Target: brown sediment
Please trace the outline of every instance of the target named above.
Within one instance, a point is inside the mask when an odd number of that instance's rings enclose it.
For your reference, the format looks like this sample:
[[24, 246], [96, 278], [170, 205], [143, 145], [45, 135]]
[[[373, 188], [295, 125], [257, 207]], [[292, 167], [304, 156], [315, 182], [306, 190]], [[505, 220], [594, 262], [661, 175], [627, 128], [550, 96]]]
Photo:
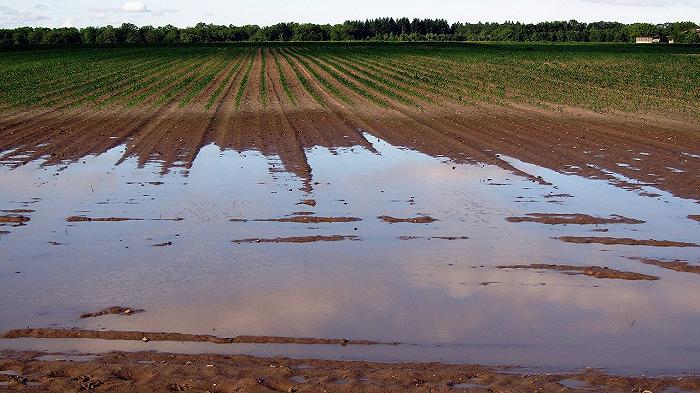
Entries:
[[292, 215], [301, 216], [305, 216], [312, 215], [316, 214], [314, 212], [304, 211], [299, 211], [297, 212], [293, 212]]
[[[1, 333], [0, 338], [10, 339], [25, 338], [83, 338], [87, 339], [151, 341], [200, 342], [206, 342], [218, 344], [244, 343], [249, 344], [295, 344], [318, 345], [375, 345], [383, 343], [366, 340], [358, 340], [315, 338], [306, 338], [271, 336], [263, 336], [243, 335], [229, 338], [210, 335], [203, 335], [169, 332], [112, 331], [102, 331], [74, 329], [35, 328], [37, 329], [17, 329]], [[88, 318], [93, 316], [89, 315], [81, 318]]]
[[424, 224], [431, 223], [437, 221], [437, 220], [429, 216], [420, 216], [412, 218], [397, 218], [386, 215], [377, 217], [381, 220], [390, 223], [409, 223]]
[[601, 279], [643, 280], [652, 281], [659, 280], [659, 277], [633, 272], [623, 271], [607, 268], [609, 267], [589, 266], [559, 265], [548, 264], [533, 264], [529, 265], [515, 265], [497, 266], [498, 269], [525, 269], [546, 270], [557, 271], [565, 274], [574, 275], [584, 275]]
[[113, 306], [101, 310], [96, 312], [83, 313], [80, 317], [81, 319], [98, 317], [105, 315], [123, 315], [127, 316], [135, 314], [144, 312], [146, 310], [126, 307], [117, 306]]
[[361, 218], [351, 217], [330, 217], [308, 216], [292, 216], [294, 217], [289, 217], [273, 219], [257, 219], [252, 221], [267, 222], [280, 222], [303, 223], [341, 223], [361, 221]]
[[307, 200], [303, 200], [296, 204], [301, 205], [305, 205], [313, 207], [315, 207], [317, 203], [314, 199], [305, 199]]
[[360, 239], [356, 236], [334, 235], [330, 236], [314, 235], [312, 236], [291, 237], [269, 238], [270, 239], [262, 238], [254, 238], [248, 239], [232, 240], [233, 243], [301, 243], [324, 242], [333, 241], [356, 240]]
[[170, 241], [166, 242], [156, 244], [153, 244], [154, 247], [162, 247], [171, 246], [173, 243]]
[[21, 224], [28, 222], [30, 219], [29, 217], [18, 215], [2, 215], [4, 216], [0, 216], [0, 223]]
[[627, 238], [597, 237], [587, 237], [564, 236], [555, 238], [568, 243], [586, 244], [597, 243], [595, 244], [614, 245], [627, 245], [642, 246], [665, 247], [700, 247], [700, 245], [694, 243], [663, 240], [653, 240], [655, 239], [642, 240]]
[[609, 217], [596, 217], [584, 214], [572, 213], [574, 214], [554, 213], [530, 213], [523, 217], [506, 217], [507, 221], [516, 223], [525, 222], [531, 222], [551, 225], [568, 224], [586, 225], [609, 224], [643, 224], [645, 221], [629, 218], [619, 215], [612, 215]]
[[0, 210], [0, 212], [6, 213], [19, 214], [24, 214], [33, 213], [34, 211], [35, 210], [27, 209], [11, 209], [7, 210]]
[[699, 221], [700, 223], [700, 215], [689, 215], [688, 218], [692, 220]]
[[700, 265], [690, 265], [687, 261], [681, 260], [663, 260], [650, 258], [634, 257], [628, 257], [628, 259], [635, 260], [641, 262], [645, 264], [652, 265], [679, 272], [684, 272], [691, 273], [700, 274]]
[[114, 217], [98, 217], [98, 218], [82, 216], [70, 216], [65, 219], [65, 221], [70, 222], [113, 222], [136, 221], [182, 221], [184, 218], [164, 218], [150, 219], [136, 218]]
[[432, 239], [439, 240], [451, 240], [449, 241], [458, 240], [468, 240], [469, 238], [470, 237], [462, 236], [435, 236], [431, 237], [415, 236], [400, 236], [399, 239], [402, 240], [414, 240], [419, 239], [434, 240]]
[[[263, 393], [268, 392], [312, 393], [321, 392], [357, 393], [361, 392], [408, 393], [474, 391], [551, 393], [574, 390], [562, 386], [561, 381], [569, 379], [580, 380], [586, 391], [612, 393], [680, 391], [699, 391], [700, 377], [688, 375], [650, 378], [604, 374], [601, 370], [590, 369], [577, 373], [534, 373], [514, 367], [499, 367], [475, 365], [431, 363], [380, 363], [376, 362], [253, 357], [248, 355], [178, 354], [151, 352], [111, 352], [80, 361], [69, 361], [71, 356], [65, 356], [66, 360], [42, 360], [43, 352], [29, 352], [1, 351], [0, 370], [18, 370], [16, 377], [4, 376], [11, 390], [57, 392], [95, 390], [120, 393], [170, 391]], [[468, 383], [471, 389], [459, 389], [459, 383]], [[302, 377], [301, 382], [292, 377]]]
[[544, 195], [544, 198], [550, 199], [551, 198], [573, 198], [574, 196], [570, 194], [562, 193], [564, 194], [550, 194]]
[[10, 233], [11, 232], [7, 231], [2, 230], [4, 231], [0, 231], [0, 235], [5, 235]]

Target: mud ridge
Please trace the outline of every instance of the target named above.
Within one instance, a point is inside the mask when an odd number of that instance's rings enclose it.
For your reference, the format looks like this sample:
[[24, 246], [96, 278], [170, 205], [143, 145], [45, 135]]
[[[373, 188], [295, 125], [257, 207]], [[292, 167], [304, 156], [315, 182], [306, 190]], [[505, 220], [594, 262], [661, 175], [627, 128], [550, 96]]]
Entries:
[[160, 218], [152, 219], [136, 218], [114, 217], [98, 217], [74, 216], [66, 217], [65, 221], [70, 222], [113, 222], [136, 221], [183, 221], [183, 218]]
[[612, 269], [607, 267], [591, 266], [558, 265], [550, 264], [532, 264], [530, 265], [515, 265], [497, 266], [498, 269], [522, 269], [545, 270], [555, 271], [570, 275], [584, 275], [601, 279], [643, 280], [652, 281], [659, 280], [659, 277], [633, 272], [623, 271]]
[[700, 247], [700, 245], [694, 243], [663, 240], [653, 240], [655, 239], [642, 240], [627, 238], [597, 237], [588, 237], [562, 236], [555, 239], [570, 243], [583, 244], [591, 244], [593, 243], [607, 245], [623, 245], [642, 246], [665, 247]]
[[80, 318], [82, 319], [99, 317], [106, 315], [123, 315], [127, 316], [132, 315], [138, 313], [142, 313], [146, 310], [126, 307], [117, 306], [113, 306], [101, 310], [96, 312], [90, 312], [81, 314]]
[[507, 221], [515, 223], [526, 222], [530, 222], [551, 225], [571, 224], [578, 225], [620, 224], [643, 224], [645, 221], [629, 218], [619, 215], [612, 215], [609, 217], [596, 217], [585, 214], [571, 213], [573, 214], [547, 213], [530, 213], [522, 217], [510, 217], [506, 218]]
[[[210, 335], [203, 335], [169, 332], [114, 331], [103, 331], [76, 329], [63, 329], [38, 328], [34, 329], [17, 329], [1, 333], [0, 338], [10, 339], [25, 338], [78, 338], [112, 340], [155, 341], [194, 342], [206, 342], [218, 344], [244, 343], [249, 344], [295, 344], [318, 345], [376, 345], [384, 343], [366, 340], [358, 340], [315, 338], [304, 338], [273, 336], [263, 336], [243, 335], [229, 338]], [[389, 343], [393, 345], [397, 343]]]
[[330, 236], [315, 235], [311, 236], [291, 237], [267, 238], [252, 238], [248, 239], [232, 240], [233, 243], [302, 243], [325, 242], [335, 241], [354, 240], [359, 240], [359, 237], [355, 236], [335, 235]]
[[635, 260], [643, 263], [648, 265], [652, 265], [671, 270], [678, 272], [682, 272], [700, 274], [700, 265], [690, 265], [687, 261], [679, 260], [662, 260], [649, 258], [635, 257], [628, 257], [628, 259]]
[[433, 218], [429, 216], [419, 216], [411, 218], [398, 218], [386, 215], [377, 217], [381, 220], [388, 223], [406, 223], [425, 224], [434, 222], [439, 220]]

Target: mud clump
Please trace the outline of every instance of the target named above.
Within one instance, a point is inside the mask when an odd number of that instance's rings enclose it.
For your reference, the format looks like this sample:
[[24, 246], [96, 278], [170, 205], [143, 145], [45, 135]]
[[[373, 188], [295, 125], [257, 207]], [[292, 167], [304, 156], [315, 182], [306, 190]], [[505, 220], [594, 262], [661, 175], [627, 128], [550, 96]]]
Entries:
[[70, 216], [65, 219], [65, 221], [70, 222], [113, 222], [136, 221], [180, 221], [185, 220], [182, 218], [164, 218], [150, 219], [136, 218], [114, 217], [100, 217], [96, 218], [84, 216]]
[[643, 246], [666, 247], [700, 247], [700, 245], [693, 243], [651, 239], [647, 240], [642, 240], [627, 238], [595, 237], [587, 237], [565, 236], [556, 238], [557, 239], [568, 243], [585, 244], [591, 244], [593, 243], [607, 245], [626, 245]]
[[523, 217], [507, 217], [506, 220], [513, 223], [530, 222], [551, 225], [560, 225], [564, 224], [585, 225], [614, 224], [643, 224], [645, 221], [629, 218], [619, 215], [612, 215], [609, 217], [596, 217], [584, 214], [580, 214], [576, 213], [572, 214], [544, 213], [530, 213]]
[[30, 218], [25, 216], [19, 215], [3, 215], [1, 216], [0, 217], [0, 224], [11, 224], [22, 225], [30, 221]]
[[652, 265], [671, 270], [681, 272], [700, 274], [700, 265], [690, 265], [687, 261], [679, 260], [661, 260], [649, 258], [635, 257], [628, 257], [628, 259], [635, 260], [643, 263], [648, 265]]
[[164, 247], [171, 246], [174, 244], [170, 241], [167, 242], [155, 244], [151, 245], [154, 247]]
[[36, 211], [29, 209], [10, 209], [8, 210], [0, 210], [0, 212], [6, 213], [19, 214], [26, 214], [33, 213]]
[[446, 240], [450, 241], [459, 240], [468, 240], [469, 238], [470, 237], [462, 236], [435, 236], [431, 237], [413, 236], [401, 236], [397, 239], [402, 240], [415, 240], [419, 239], [430, 240]]
[[234, 240], [231, 241], [238, 244], [243, 243], [302, 243], [325, 242], [335, 241], [354, 240], [358, 240], [360, 239], [356, 236], [334, 235], [330, 236], [315, 235], [313, 236], [291, 237], [269, 238], [271, 239], [261, 238], [257, 238]]
[[258, 219], [253, 221], [266, 222], [278, 222], [301, 223], [341, 223], [361, 221], [361, 218], [351, 217], [322, 217], [303, 215], [301, 216], [296, 216], [283, 218], [273, 219]]
[[700, 222], [700, 215], [688, 215], [688, 219], [689, 219]]
[[[94, 330], [37, 328], [38, 329], [16, 329], [0, 334], [0, 338], [8, 339], [27, 338], [80, 338], [114, 340], [142, 341], [147, 342], [152, 341], [207, 342], [217, 344], [243, 343], [248, 344], [293, 344], [316, 345], [393, 345], [397, 343], [383, 343], [367, 340], [330, 339], [326, 338], [306, 338], [275, 336], [262, 336], [244, 335], [233, 337], [220, 337], [216, 336], [166, 332], [114, 331], [98, 331]], [[91, 315], [83, 318], [93, 317]]]
[[425, 224], [432, 223], [438, 220], [428, 216], [420, 216], [412, 218], [398, 218], [386, 215], [377, 217], [381, 220], [388, 223], [406, 223]]
[[129, 316], [134, 314], [141, 313], [145, 312], [145, 310], [125, 307], [116, 306], [112, 306], [101, 310], [96, 312], [85, 313], [81, 314], [80, 318], [82, 319], [98, 317], [106, 315], [120, 315]]
[[313, 207], [315, 207], [317, 203], [314, 199], [305, 199], [307, 200], [303, 200], [296, 204], [299, 205], [305, 205]]
[[555, 271], [570, 275], [584, 275], [601, 279], [643, 280], [652, 281], [659, 280], [659, 277], [633, 272], [615, 270], [607, 267], [591, 266], [557, 265], [551, 264], [533, 264], [529, 265], [515, 265], [497, 266], [498, 269], [522, 269], [545, 270]]

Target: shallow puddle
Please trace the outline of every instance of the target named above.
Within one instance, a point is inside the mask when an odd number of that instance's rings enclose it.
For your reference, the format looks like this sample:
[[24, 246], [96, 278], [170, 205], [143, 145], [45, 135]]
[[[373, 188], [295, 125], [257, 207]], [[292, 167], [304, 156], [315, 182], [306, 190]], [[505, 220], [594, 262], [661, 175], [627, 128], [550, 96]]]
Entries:
[[[628, 257], [680, 260], [700, 264], [700, 248], [566, 243], [557, 237], [598, 237], [596, 230], [606, 229], [605, 237], [699, 243], [698, 224], [687, 216], [700, 214], [700, 205], [648, 187], [626, 190], [603, 181], [562, 174], [502, 156], [519, 174], [491, 165], [456, 163], [392, 145], [366, 134], [371, 147], [313, 148], [304, 151], [308, 167], [302, 168], [279, 157], [254, 151], [223, 151], [211, 144], [200, 151], [190, 168], [163, 172], [158, 163], [140, 163], [131, 157], [121, 162], [124, 146], [63, 167], [42, 167], [36, 161], [14, 169], [0, 167], [0, 210], [34, 209], [24, 226], [0, 228], [9, 232], [0, 238], [0, 330], [33, 327], [76, 327], [92, 329], [182, 332], [220, 336], [255, 335], [358, 339], [415, 344], [395, 348], [393, 358], [406, 359], [429, 347], [431, 359], [549, 367], [620, 367], [692, 370], [700, 363], [700, 304], [692, 294], [700, 293], [698, 276], [646, 264]], [[498, 266], [535, 264], [596, 266], [660, 277], [658, 281], [629, 281], [563, 274], [554, 271], [497, 269]], [[506, 218], [538, 214], [576, 214], [607, 218], [617, 215], [642, 222], [581, 225], [510, 222]], [[79, 319], [83, 313], [118, 305], [146, 310], [142, 313]], [[338, 239], [342, 241], [244, 242], [239, 239]], [[377, 349], [352, 348], [354, 358], [373, 357]], [[102, 221], [66, 220], [71, 217], [98, 218]], [[313, 216], [332, 219], [284, 219]]]

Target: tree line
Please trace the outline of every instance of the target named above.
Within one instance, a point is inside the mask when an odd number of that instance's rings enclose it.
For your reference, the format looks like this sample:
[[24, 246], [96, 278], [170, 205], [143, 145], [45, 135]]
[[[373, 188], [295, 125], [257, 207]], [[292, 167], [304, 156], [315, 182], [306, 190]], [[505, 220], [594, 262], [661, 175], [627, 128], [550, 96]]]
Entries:
[[341, 24], [281, 23], [264, 27], [254, 25], [230, 26], [200, 23], [192, 27], [179, 28], [171, 25], [158, 27], [148, 26], [139, 27], [133, 24], [125, 23], [117, 27], [113, 26], [74, 28], [21, 27], [13, 29], [0, 29], [0, 46], [68, 45], [73, 44], [157, 44], [286, 41], [499, 41], [526, 42], [632, 42], [636, 36], [661, 36], [670, 38], [679, 43], [700, 43], [699, 26], [693, 22], [679, 22], [660, 24], [637, 23], [627, 24], [612, 22], [581, 23], [574, 20], [525, 24], [517, 22], [493, 23], [449, 23], [443, 19], [376, 18], [363, 21], [347, 21]]

